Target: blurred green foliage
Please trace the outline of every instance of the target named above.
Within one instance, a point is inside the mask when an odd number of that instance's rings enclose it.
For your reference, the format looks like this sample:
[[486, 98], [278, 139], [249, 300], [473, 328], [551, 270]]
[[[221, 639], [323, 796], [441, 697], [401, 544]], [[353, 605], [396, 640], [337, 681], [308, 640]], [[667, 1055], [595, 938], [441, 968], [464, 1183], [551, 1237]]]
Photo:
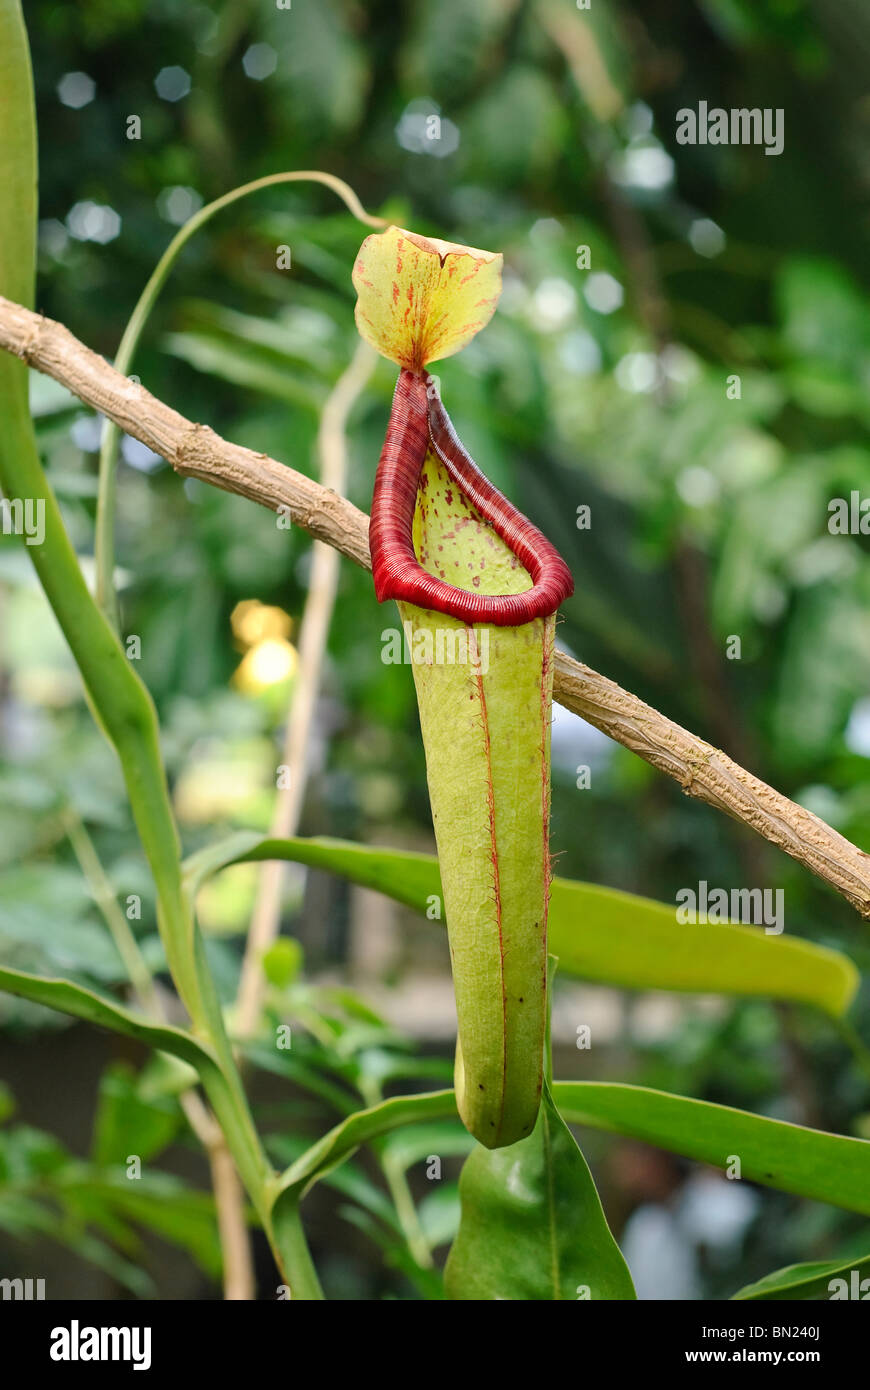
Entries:
[[[866, 267], [870, 14], [854, 0], [621, 1], [580, 13], [570, 0], [443, 0], [436, 6], [341, 0], [191, 4], [176, 0], [30, 0], [26, 7], [37, 86], [41, 169], [40, 308], [111, 359], [130, 311], [177, 222], [235, 184], [281, 169], [323, 168], [349, 180], [367, 206], [416, 229], [505, 252], [505, 296], [490, 329], [437, 373], [461, 437], [486, 471], [556, 542], [578, 581], [558, 632], [562, 645], [728, 752], [861, 845], [870, 847], [870, 575], [867, 537], [829, 533], [829, 500], [870, 495], [870, 293]], [[125, 441], [119, 488], [118, 552], [124, 632], [141, 637], [141, 672], [158, 703], [175, 800], [188, 852], [234, 828], [267, 829], [286, 697], [245, 690], [232, 680], [243, 653], [230, 621], [237, 603], [253, 599], [285, 609], [298, 633], [311, 543], [246, 502], [179, 479], [134, 441]], [[232, 439], [313, 472], [319, 410], [354, 349], [350, 268], [363, 231], [321, 188], [277, 188], [222, 214], [187, 250], [160, 300], [135, 368], [152, 392]], [[153, 969], [162, 965], [149, 887], [116, 769], [83, 704], [75, 670], [15, 540], [0, 538], [0, 949], [8, 965], [112, 987], [123, 972], [82, 881], [62, 825], [69, 808], [87, 825], [122, 903], [142, 900], [134, 925]], [[559, 872], [672, 902], [678, 887], [695, 883], [784, 887], [787, 931], [846, 950], [867, 975], [870, 959], [865, 930], [849, 907], [788, 860], [557, 708], [554, 735], [553, 847]], [[410, 674], [382, 664], [380, 632], [396, 619], [374, 603], [369, 577], [344, 562], [302, 832], [428, 848], [426, 779]], [[624, 1044], [594, 1053], [595, 1071], [851, 1133], [868, 1107], [868, 1087], [827, 1025], [753, 1002], [684, 1015], [652, 1042], [630, 1024]], [[83, 565], [91, 563], [99, 422], [50, 380], [32, 382], [40, 443]], [[707, 1290], [725, 1291], [796, 1259], [835, 1256], [857, 1227], [842, 1214], [766, 1193], [744, 1253], [705, 1273]], [[771, 159], [758, 147], [676, 146], [675, 113], [698, 102], [785, 110], [785, 153]], [[346, 955], [347, 890], [289, 878], [284, 919], [317, 971]], [[204, 905], [214, 967], [229, 998], [257, 880], [246, 865], [223, 876]], [[389, 406], [393, 371], [383, 362], [351, 419], [349, 496], [366, 508]], [[95, 1163], [117, 1161], [107, 1098], [123, 1104], [120, 1072], [104, 1080]], [[10, 1035], [48, 1025], [42, 1011], [3, 996], [0, 1016]], [[64, 1199], [69, 1220], [79, 1219], [82, 1180], [69, 1156], [54, 1155], [50, 1171], [75, 1170]], [[626, 1215], [636, 1198], [608, 1168], [603, 1189]], [[93, 1182], [105, 1221], [112, 1202], [100, 1166]], [[295, 962], [276, 957], [274, 981], [290, 983]], [[579, 766], [591, 766], [591, 788], [576, 789]], [[597, 1139], [590, 1150], [596, 1168], [610, 1150]], [[277, 269], [280, 246], [291, 248], [292, 269]], [[870, 1032], [866, 990], [856, 1025]], [[591, 528], [577, 528], [580, 506], [591, 507]]]

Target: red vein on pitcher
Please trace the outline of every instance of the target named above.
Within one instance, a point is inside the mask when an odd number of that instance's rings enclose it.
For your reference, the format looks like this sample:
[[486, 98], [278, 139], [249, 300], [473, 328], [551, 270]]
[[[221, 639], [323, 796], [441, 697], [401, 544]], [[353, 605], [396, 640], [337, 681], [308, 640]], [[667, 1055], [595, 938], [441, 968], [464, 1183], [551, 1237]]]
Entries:
[[[499, 980], [501, 997], [502, 1021], [502, 1077], [507, 1078], [508, 1062], [507, 1054], [508, 1042], [508, 1009], [504, 965], [505, 956], [501, 886], [495, 812], [495, 794], [492, 772], [492, 749], [484, 679], [480, 671], [479, 659], [475, 659], [475, 678], [481, 710], [482, 729], [487, 770], [487, 808], [493, 883], [493, 892], [501, 967]], [[497, 1121], [490, 1121], [491, 1126], [497, 1130], [497, 1135], [501, 1134], [503, 1124], [506, 1090], [502, 1088]], [[473, 628], [468, 628], [475, 643], [475, 658], [477, 658], [476, 641]]]

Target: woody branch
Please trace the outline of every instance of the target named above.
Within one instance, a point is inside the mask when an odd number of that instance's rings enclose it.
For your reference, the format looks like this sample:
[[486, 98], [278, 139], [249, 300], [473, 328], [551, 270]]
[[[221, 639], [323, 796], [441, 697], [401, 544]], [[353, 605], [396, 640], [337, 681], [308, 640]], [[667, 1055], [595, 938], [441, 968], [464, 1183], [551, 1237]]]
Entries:
[[[226, 441], [208, 427], [189, 420], [120, 373], [75, 338], [64, 326], [0, 297], [0, 346], [49, 376], [167, 460], [177, 474], [198, 478], [274, 510], [285, 509], [294, 523], [365, 568], [370, 568], [367, 515], [337, 494], [275, 459]], [[797, 860], [847, 899], [863, 917], [870, 917], [870, 856], [812, 813], [788, 799], [727, 756], [612, 681], [558, 650], [553, 691], [558, 702], [678, 782], [684, 791], [739, 820]]]

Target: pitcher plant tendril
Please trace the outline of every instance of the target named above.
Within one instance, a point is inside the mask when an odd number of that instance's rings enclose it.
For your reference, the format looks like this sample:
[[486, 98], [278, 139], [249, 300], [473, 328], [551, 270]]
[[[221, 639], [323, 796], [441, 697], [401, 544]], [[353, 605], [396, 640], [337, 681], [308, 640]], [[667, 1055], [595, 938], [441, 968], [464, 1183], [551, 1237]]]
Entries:
[[[550, 729], [556, 608], [574, 589], [569, 569], [548, 540], [488, 481], [459, 441], [426, 365], [458, 351], [490, 320], [500, 293], [501, 256], [391, 228], [364, 241], [354, 269], [358, 330], [377, 350], [401, 367], [375, 482], [370, 535], [375, 592], [380, 602], [395, 598], [414, 653], [413, 665], [446, 913], [458, 1019], [455, 1077], [458, 1109], [469, 1131], [488, 1149], [509, 1145], [532, 1133], [540, 1105], [546, 1020], [546, 933], [549, 896]], [[446, 647], [467, 657], [459, 663], [437, 659]]]

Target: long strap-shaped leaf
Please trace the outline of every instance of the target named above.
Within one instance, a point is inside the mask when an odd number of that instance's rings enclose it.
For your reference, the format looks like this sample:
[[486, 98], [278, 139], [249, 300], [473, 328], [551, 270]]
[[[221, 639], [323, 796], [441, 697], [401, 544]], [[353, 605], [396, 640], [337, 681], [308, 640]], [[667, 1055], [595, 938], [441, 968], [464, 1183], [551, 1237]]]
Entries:
[[[860, 975], [851, 960], [840, 952], [789, 936], [768, 936], [757, 928], [716, 924], [677, 924], [673, 907], [621, 891], [556, 877], [552, 884], [549, 918], [549, 951], [558, 957], [560, 973], [623, 988], [725, 993], [785, 1000], [813, 1005], [836, 1019], [845, 1014], [857, 990]], [[437, 858], [432, 855], [362, 846], [346, 841], [323, 838], [299, 838], [275, 841], [244, 833], [202, 851], [188, 861], [188, 873], [203, 878], [233, 862], [287, 859], [332, 872], [440, 920], [442, 889]]]
[[586, 1082], [554, 1083], [553, 1098], [567, 1122], [613, 1131], [724, 1169], [740, 1159], [740, 1177], [777, 1189], [870, 1215], [870, 1141], [832, 1134], [752, 1114], [737, 1109], [626, 1084]]
[[870, 1300], [870, 1254], [821, 1262], [808, 1262], [782, 1268], [739, 1290], [732, 1298], [739, 1301], [826, 1299], [831, 1300], [856, 1299], [862, 1301]]
[[[28, 402], [28, 370], [22, 361], [0, 353], [0, 487], [7, 498], [31, 499], [44, 515], [44, 544], [27, 548], [43, 588], [79, 668], [95, 714], [116, 750], [124, 773], [134, 817], [158, 889], [160, 927], [173, 975], [192, 1017], [199, 1022], [207, 1011], [195, 969], [192, 929], [181, 893], [178, 840], [159, 750], [156, 716], [151, 698], [130, 665], [116, 637], [91, 598], [55, 499], [39, 461]], [[36, 205], [36, 148], [29, 52], [18, 0], [0, 1], [0, 292], [30, 305], [34, 294], [34, 248]]]
[[[703, 1162], [724, 1166], [732, 1153], [741, 1157], [744, 1178], [870, 1215], [870, 1143], [820, 1132], [724, 1107], [634, 1086], [583, 1082], [554, 1084], [553, 1090], [564, 1117], [570, 1121], [629, 1135]], [[176, 1056], [196, 1067], [205, 1081], [221, 1078], [210, 1050], [182, 1029], [157, 1025], [102, 996], [70, 982], [1, 969], [0, 989], [119, 1033]], [[441, 1091], [392, 1099], [348, 1118], [323, 1137], [283, 1174], [275, 1214], [276, 1223], [292, 1214], [303, 1192], [368, 1141], [397, 1128], [456, 1114], [453, 1092]], [[863, 1279], [870, 1271], [869, 1257], [791, 1266], [739, 1291], [738, 1299], [786, 1299], [830, 1295], [829, 1282], [838, 1277], [849, 1281], [854, 1268]]]
[[[834, 1135], [734, 1109], [642, 1087], [616, 1083], [556, 1082], [552, 1088], [553, 1099], [565, 1121], [628, 1135], [692, 1159], [725, 1168], [735, 1155], [740, 1158], [743, 1178], [870, 1216], [870, 1141]], [[0, 968], [0, 989], [131, 1037], [191, 1063], [205, 1079], [218, 1070], [212, 1052], [185, 1030], [154, 1024], [106, 998], [69, 981], [51, 979]], [[282, 1175], [280, 1191], [296, 1199], [323, 1175], [352, 1154], [360, 1145], [399, 1126], [456, 1114], [455, 1099], [451, 1090], [396, 1098], [349, 1117], [324, 1136]]]
[[[111, 626], [90, 595], [54, 495], [41, 466], [28, 404], [28, 381], [25, 363], [0, 353], [0, 488], [8, 498], [27, 498], [44, 512], [44, 543], [28, 549], [40, 581], [77, 664], [95, 717], [115, 748], [123, 772], [133, 815], [157, 887], [159, 927], [174, 980], [197, 1029], [212, 1044], [218, 1063], [202, 1072], [204, 1084], [243, 1180], [270, 1237], [271, 1170], [255, 1130], [224, 1028], [220, 1006], [182, 883], [179, 843], [160, 751], [156, 713], [150, 695], [133, 670]], [[19, 0], [0, 0], [0, 292], [26, 305], [33, 303], [34, 285], [37, 163], [33, 92], [27, 39]], [[298, 1297], [321, 1296], [301, 1232], [290, 1216], [277, 1236]], [[4, 972], [4, 987], [30, 997], [41, 997], [11, 983], [11, 972]]]
[[[232, 1077], [227, 1077], [216, 1052], [207, 1044], [184, 1029], [156, 1023], [100, 994], [67, 980], [44, 977], [0, 967], [0, 989], [12, 994], [132, 1038], [159, 1051], [178, 1057], [195, 1068], [218, 1120], [233, 1149], [242, 1176], [264, 1222], [268, 1221], [273, 1195], [271, 1188], [272, 1177], [256, 1140], [251, 1141], [248, 1115], [238, 1104]], [[317, 1296], [306, 1292], [305, 1297]]]
[[[572, 1123], [633, 1137], [682, 1156], [725, 1170], [739, 1156], [743, 1179], [864, 1214], [870, 1214], [870, 1141], [827, 1133], [724, 1106], [627, 1084], [588, 1082], [554, 1082], [550, 1092], [564, 1120]], [[395, 1098], [346, 1118], [289, 1167], [281, 1177], [281, 1188], [299, 1197], [325, 1173], [350, 1156], [362, 1143], [400, 1126], [456, 1115], [454, 1093], [448, 1090]]]
[[57, 1011], [132, 1038], [150, 1047], [177, 1057], [193, 1066], [201, 1075], [217, 1068], [217, 1061], [210, 1048], [186, 1030], [165, 1024], [158, 1024], [94, 991], [62, 978], [50, 978], [0, 967], [0, 989]]

